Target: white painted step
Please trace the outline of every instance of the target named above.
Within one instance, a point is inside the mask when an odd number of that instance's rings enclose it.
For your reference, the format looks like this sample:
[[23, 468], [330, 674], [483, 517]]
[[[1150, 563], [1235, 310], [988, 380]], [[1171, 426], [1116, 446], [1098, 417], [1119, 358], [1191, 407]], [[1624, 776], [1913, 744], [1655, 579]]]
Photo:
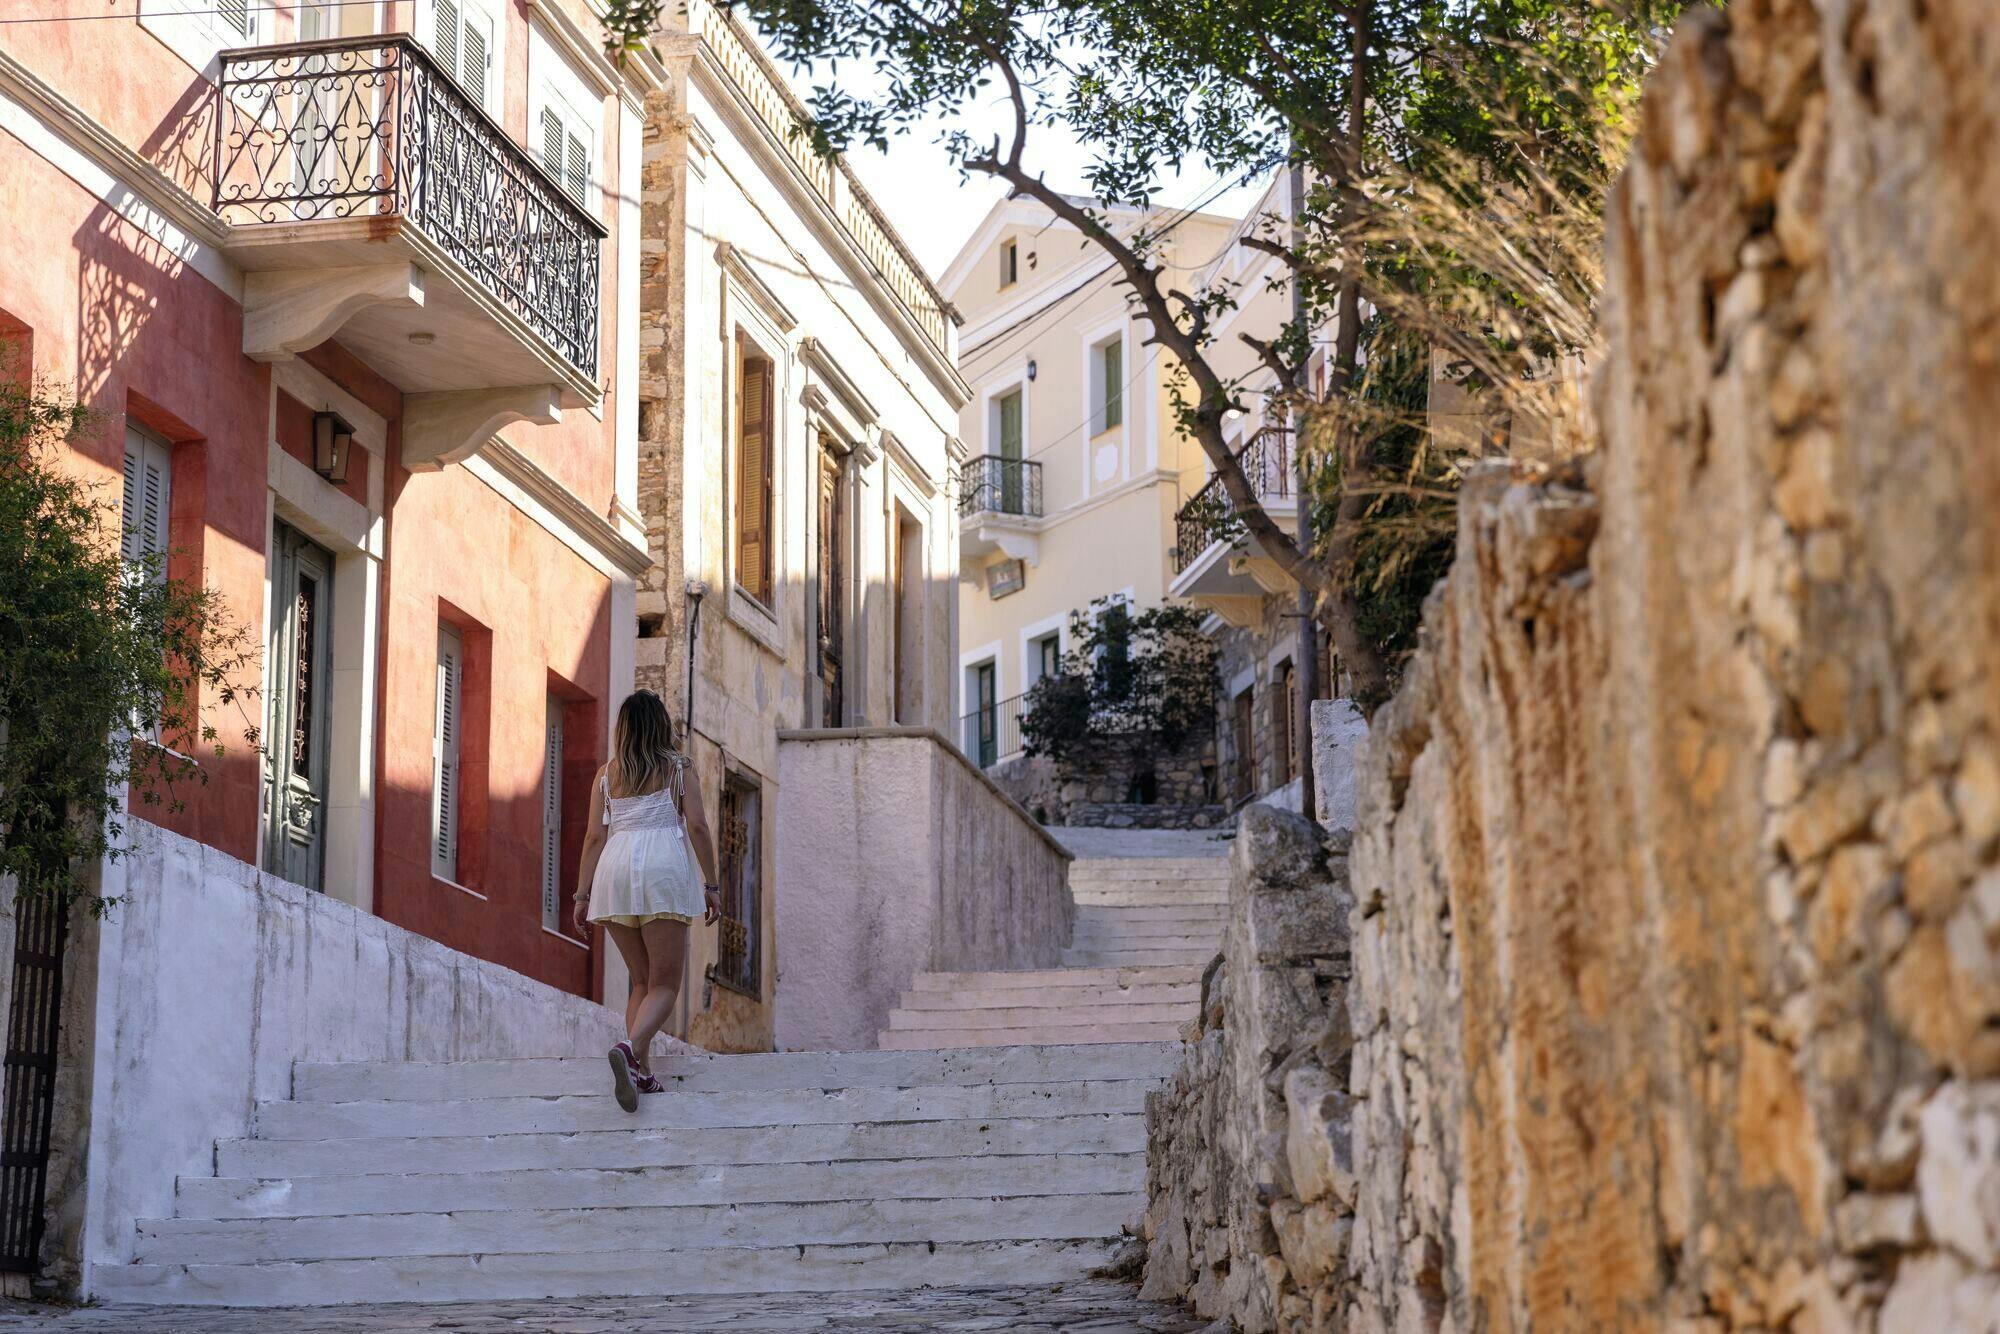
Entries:
[[216, 1147], [216, 1174], [222, 1177], [286, 1177], [607, 1167], [656, 1167], [1065, 1153], [1130, 1153], [1144, 1151], [1144, 1120], [1136, 1111], [1071, 1116], [985, 1120], [897, 1121], [708, 1129], [641, 1129], [564, 1133], [223, 1141]]
[[[1126, 1050], [1092, 1053], [1087, 1060], [1062, 1051], [773, 1053], [722, 1056], [686, 1051], [654, 1056], [654, 1070], [674, 1092], [742, 1092], [764, 1090], [818, 1090], [857, 1086], [904, 1087], [1052, 1082], [1068, 1079], [1147, 1079], [1164, 1077], [1181, 1059], [1178, 1051], [1144, 1043]], [[480, 1061], [457, 1063], [367, 1062], [333, 1065], [302, 1063], [295, 1067], [293, 1097], [302, 1102], [393, 1100], [438, 1101], [493, 1097], [541, 1097], [603, 1094], [609, 1087], [608, 1069], [601, 1054], [586, 1058]], [[925, 974], [914, 984], [922, 988], [925, 978], [1027, 979], [1070, 978], [1072, 974], [1047, 970], [1031, 973]]]
[[1226, 924], [1226, 909], [1220, 905], [1115, 906], [1093, 905], [1079, 907], [1075, 921], [1075, 929], [1082, 930], [1098, 925], [1120, 925], [1160, 922], [1221, 931]]
[[1197, 1002], [1153, 1005], [1123, 1004], [1081, 1008], [1017, 1007], [977, 1009], [954, 1012], [895, 1009], [889, 1015], [890, 1030], [940, 1029], [1031, 1028], [1063, 1029], [1098, 1026], [1110, 1021], [1123, 1024], [1157, 1022], [1179, 1024], [1196, 1012]]
[[1131, 1190], [1135, 1180], [1143, 1181], [1143, 1155], [1108, 1154], [1038, 1155], [818, 1163], [740, 1164], [721, 1170], [709, 1166], [524, 1170], [278, 1178], [182, 1178], [176, 1186], [176, 1216], [209, 1219], [536, 1209], [608, 1208], [674, 1205], [803, 1202], [861, 1199], [1093, 1194]]
[[136, 1257], [143, 1264], [230, 1264], [266, 1260], [315, 1260], [479, 1254], [498, 1255], [630, 1250], [640, 1238], [672, 1238], [676, 1249], [765, 1248], [780, 1245], [849, 1245], [867, 1243], [1062, 1240], [1079, 1236], [1114, 1236], [1144, 1201], [1143, 1190], [1066, 1196], [1054, 1211], [1047, 1196], [838, 1200], [830, 1202], [504, 1210], [385, 1214], [370, 1216], [362, 1227], [352, 1215], [242, 1219], [166, 1219], [141, 1222]]
[[1185, 889], [1156, 888], [1148, 886], [1099, 888], [1073, 887], [1073, 898], [1080, 908], [1096, 906], [1177, 907], [1190, 905], [1222, 907], [1228, 903], [1228, 887]]
[[1094, 940], [1221, 940], [1223, 933], [1222, 926], [1202, 923], [1148, 921], [1116, 922], [1093, 921], [1077, 924], [1073, 934], [1073, 941]]
[[997, 1046], [1064, 1043], [1088, 1045], [1146, 1041], [1179, 1041], [1181, 1024], [1161, 1022], [1128, 1024], [1108, 1022], [1096, 1025], [1068, 1026], [1040, 1026], [1029, 1028], [952, 1028], [881, 1031], [878, 1044], [885, 1049], [906, 1049]]
[[1158, 880], [1175, 879], [1219, 879], [1225, 881], [1229, 878], [1229, 859], [1225, 856], [1191, 858], [1166, 857], [1126, 858], [1078, 858], [1070, 864], [1068, 875], [1071, 882], [1128, 879]]
[[654, 1246], [636, 1245], [621, 1251], [511, 1255], [490, 1261], [482, 1255], [235, 1264], [100, 1266], [95, 1272], [100, 1297], [113, 1302], [204, 1305], [325, 1305], [419, 1299], [432, 1302], [565, 1298], [611, 1293], [634, 1296], [704, 1293], [798, 1292], [921, 1287], [980, 1287], [1050, 1284], [1077, 1280], [1106, 1263], [1118, 1245], [1118, 1238], [960, 1243], [909, 1243], [724, 1250], [670, 1248], [671, 1238], [656, 1238]]
[[1100, 952], [1176, 950], [1193, 952], [1205, 949], [1213, 951], [1221, 947], [1221, 938], [1219, 934], [1156, 936], [1137, 936], [1118, 933], [1105, 933], [1077, 937], [1069, 948], [1078, 952]]
[[549, 1097], [496, 1097], [440, 1101], [420, 1100], [260, 1104], [253, 1131], [259, 1139], [312, 1139], [601, 1131], [852, 1123], [856, 1122], [1050, 1117], [1137, 1110], [1158, 1079], [1054, 1081], [1039, 1083], [702, 1092], [671, 1091], [643, 1098], [636, 1114], [625, 1114], [609, 1096], [608, 1073], [598, 1093]]
[[1196, 948], [1151, 950], [1147, 949], [1072, 949], [1063, 956], [1066, 964], [1078, 968], [1178, 965], [1188, 967], [1204, 967], [1220, 950], [1220, 942]]
[[972, 987], [954, 991], [911, 990], [903, 993], [898, 1003], [899, 1010], [954, 1011], [1027, 1006], [1051, 1009], [1084, 1008], [1126, 1004], [1145, 1005], [1198, 1004], [1200, 986], [1192, 983], [1179, 985], [1118, 987], [1106, 986], [1049, 987], [1045, 988]]
[[[1203, 968], [1182, 965], [1121, 968], [1022, 970], [1010, 972], [939, 972], [919, 974], [912, 982], [912, 991], [948, 991], [1001, 988], [1043, 989], [1053, 986], [1103, 986], [1120, 987], [1200, 984]], [[1181, 1058], [1178, 1050], [1172, 1050], [1162, 1074]]]

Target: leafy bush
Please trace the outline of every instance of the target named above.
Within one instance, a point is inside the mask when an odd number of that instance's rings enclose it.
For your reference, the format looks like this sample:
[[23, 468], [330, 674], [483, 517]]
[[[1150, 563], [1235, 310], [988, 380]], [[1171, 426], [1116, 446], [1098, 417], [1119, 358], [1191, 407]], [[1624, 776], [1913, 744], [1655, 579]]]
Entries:
[[[64, 391], [0, 377], [0, 876], [15, 876], [21, 896], [81, 897], [83, 866], [119, 852], [119, 806], [127, 790], [141, 806], [181, 807], [176, 785], [208, 781], [196, 754], [224, 752], [215, 727], [197, 722], [200, 697], [240, 707], [253, 692], [235, 684], [257, 660], [253, 636], [228, 618], [217, 593], [166, 579], [160, 555], [129, 564], [120, 558], [118, 505], [71, 472], [63, 453], [90, 429], [94, 419]], [[87, 906], [98, 915], [111, 901], [93, 896]], [[255, 748], [258, 730], [252, 721], [243, 736]]]
[[1183, 606], [1159, 606], [1134, 614], [1121, 602], [1099, 599], [1087, 610], [1071, 614], [1069, 652], [1064, 655], [1061, 674], [1042, 678], [1028, 693], [1021, 723], [1025, 753], [1051, 756], [1059, 766], [1074, 765], [1095, 742], [1113, 735], [1142, 738], [1146, 749], [1158, 754], [1172, 753], [1213, 722], [1217, 691], [1215, 644], [1201, 630], [1202, 614]]

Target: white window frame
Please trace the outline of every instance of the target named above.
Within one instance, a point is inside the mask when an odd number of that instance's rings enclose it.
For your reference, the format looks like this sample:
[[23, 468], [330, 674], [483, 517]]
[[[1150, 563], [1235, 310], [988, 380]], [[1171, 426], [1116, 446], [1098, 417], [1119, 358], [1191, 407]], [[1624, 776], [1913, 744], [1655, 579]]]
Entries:
[[416, 38], [425, 49], [463, 87], [462, 67], [463, 31], [467, 23], [483, 28], [487, 46], [487, 65], [480, 104], [483, 110], [497, 121], [504, 103], [504, 59], [505, 25], [493, 6], [484, 0], [447, 0], [454, 10], [460, 28], [453, 46], [454, 57], [448, 60], [439, 45], [438, 0], [421, 0], [417, 7]]
[[543, 819], [541, 881], [542, 893], [542, 923], [545, 928], [559, 933], [561, 920], [562, 778], [564, 742], [564, 700], [552, 693], [547, 696], [542, 793], [542, 811]]
[[459, 814], [462, 801], [460, 765], [464, 722], [463, 705], [464, 649], [461, 633], [448, 624], [439, 623], [433, 738], [433, 775], [431, 813], [431, 869], [434, 876], [453, 884], [458, 884], [460, 823]]
[[1001, 239], [997, 248], [1001, 266], [997, 290], [1005, 291], [1018, 285], [1020, 278], [1020, 246], [1018, 237], [1008, 236]]
[[195, 70], [213, 82], [218, 76], [220, 51], [250, 46], [266, 40], [268, 0], [240, 0], [243, 22], [239, 25], [222, 11], [232, 7], [233, 0], [139, 0], [138, 24]]
[[[529, 129], [531, 157], [557, 180], [579, 205], [598, 217], [604, 193], [599, 171], [605, 99], [593, 92], [591, 83], [537, 23], [530, 27], [529, 74]], [[584, 161], [583, 179], [579, 191], [569, 192], [570, 182], [564, 171], [550, 169], [545, 159], [543, 117], [553, 115], [564, 134], [580, 143]]]
[[1031, 689], [1040, 678], [1038, 646], [1040, 641], [1053, 637], [1057, 640], [1058, 663], [1067, 648], [1067, 630], [1068, 612], [1059, 612], [1022, 627], [1019, 632], [1021, 660], [1021, 693]]

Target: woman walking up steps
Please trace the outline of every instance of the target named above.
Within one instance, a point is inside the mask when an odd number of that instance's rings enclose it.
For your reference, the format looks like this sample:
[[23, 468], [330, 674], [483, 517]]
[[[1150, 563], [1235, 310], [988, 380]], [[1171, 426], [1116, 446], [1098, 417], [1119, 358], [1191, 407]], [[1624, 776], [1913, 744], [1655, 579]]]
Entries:
[[624, 960], [632, 983], [626, 1009], [628, 1039], [608, 1052], [618, 1104], [627, 1112], [636, 1111], [639, 1094], [661, 1091], [648, 1063], [649, 1046], [672, 1012], [681, 983], [688, 925], [698, 914], [707, 924], [718, 920], [721, 908], [714, 844], [705, 817], [701, 791], [688, 757], [672, 749], [672, 723], [662, 700], [649, 690], [631, 694], [620, 707], [613, 738], [613, 755], [593, 784], [588, 830], [582, 851], [575, 911], [577, 928], [587, 934], [587, 923], [603, 924]]

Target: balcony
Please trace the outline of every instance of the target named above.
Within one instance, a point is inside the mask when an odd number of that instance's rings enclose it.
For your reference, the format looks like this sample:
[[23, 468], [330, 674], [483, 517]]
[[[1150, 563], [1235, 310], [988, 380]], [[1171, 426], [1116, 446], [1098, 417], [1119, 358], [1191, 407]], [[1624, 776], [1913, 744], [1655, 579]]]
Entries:
[[[1291, 578], [1252, 541], [1219, 477], [1214, 475], [1177, 512], [1174, 573], [1168, 594], [1197, 602], [1236, 626], [1255, 624], [1264, 596], [1295, 591]], [[1253, 491], [1271, 517], [1289, 530], [1296, 513], [1295, 442], [1290, 428], [1264, 426], [1235, 452]]]
[[959, 525], [962, 557], [978, 557], [997, 550], [1012, 558], [1035, 563], [1038, 559], [1038, 540], [1043, 512], [1042, 465], [1035, 461], [990, 454], [968, 460], [960, 470]]
[[430, 468], [465, 457], [510, 420], [555, 421], [562, 408], [597, 404], [601, 244], [607, 230], [553, 180], [405, 34], [231, 50], [221, 56], [212, 169], [214, 211], [229, 228], [229, 254], [244, 270], [244, 352], [259, 360], [280, 362], [333, 336], [405, 392], [404, 462]]

